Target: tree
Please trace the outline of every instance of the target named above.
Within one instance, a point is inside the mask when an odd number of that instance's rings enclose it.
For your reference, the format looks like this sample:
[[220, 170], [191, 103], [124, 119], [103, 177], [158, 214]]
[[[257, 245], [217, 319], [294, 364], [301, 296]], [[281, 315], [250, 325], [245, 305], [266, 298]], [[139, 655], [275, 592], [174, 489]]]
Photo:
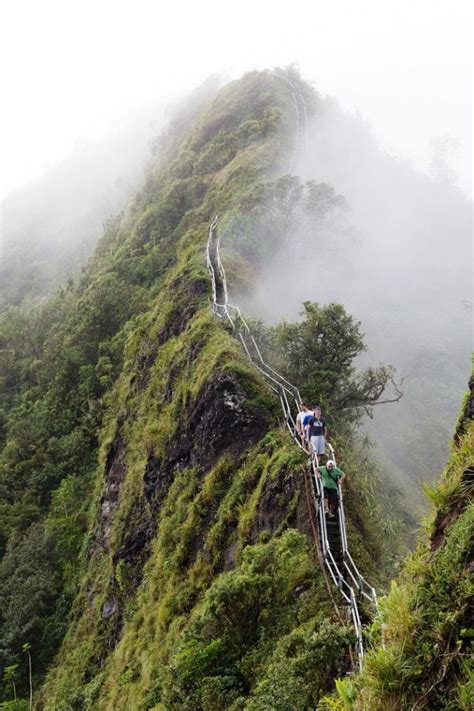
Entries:
[[252, 191], [242, 197], [238, 209], [224, 227], [224, 244], [231, 247], [248, 259], [257, 263], [267, 262], [277, 259], [305, 259], [309, 250], [320, 249], [333, 249], [342, 243], [346, 245], [354, 241], [355, 233], [348, 221], [347, 215], [350, 209], [344, 197], [337, 194], [333, 187], [325, 183], [318, 183], [313, 180], [302, 183], [297, 176], [285, 175], [277, 180], [258, 183]]
[[[299, 386], [303, 399], [319, 402], [335, 416], [344, 419], [351, 412], [351, 417], [360, 416], [364, 411], [371, 416], [373, 406], [386, 402], [398, 401], [402, 394], [394, 380], [395, 369], [389, 365], [381, 365], [358, 373], [353, 365], [355, 358], [366, 350], [359, 322], [346, 312], [342, 305], [333, 303], [324, 306], [311, 302], [304, 302], [301, 322], [293, 323], [284, 321], [272, 330], [274, 359], [287, 378]], [[382, 400], [382, 396], [391, 383], [395, 389], [394, 395]]]
[[[4, 556], [0, 563], [0, 665], [17, 658], [17, 653], [27, 641], [37, 650], [35, 667], [37, 672], [44, 669], [51, 650], [55, 650], [64, 631], [66, 620], [58, 619], [54, 613], [54, 605], [61, 595], [62, 581], [61, 561], [57, 557], [58, 544], [55, 539], [54, 531], [50, 531], [44, 524], [35, 523], [23, 534], [16, 532], [11, 536]], [[21, 673], [22, 690], [25, 686], [26, 674]]]
[[29, 681], [29, 707], [30, 711], [31, 711], [33, 703], [33, 696], [32, 673], [32, 663], [31, 654], [30, 649], [31, 651], [31, 645], [27, 642], [22, 645], [23, 652], [27, 653], [28, 657]]
[[5, 680], [11, 682], [13, 690], [14, 700], [17, 701], [17, 694], [15, 681], [15, 677], [18, 666], [18, 664], [14, 664], [4, 668], [4, 676]]

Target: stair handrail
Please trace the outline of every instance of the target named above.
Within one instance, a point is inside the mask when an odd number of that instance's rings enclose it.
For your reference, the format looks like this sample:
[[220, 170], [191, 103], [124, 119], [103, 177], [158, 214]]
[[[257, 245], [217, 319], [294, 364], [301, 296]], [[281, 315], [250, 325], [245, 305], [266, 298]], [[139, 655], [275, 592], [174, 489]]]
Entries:
[[[356, 596], [353, 587], [346, 581], [337, 564], [331, 551], [327, 534], [323, 489], [318, 470], [319, 463], [317, 454], [312, 452], [308, 443], [299, 434], [288, 398], [294, 399], [298, 413], [303, 409], [299, 390], [265, 362], [255, 339], [239, 308], [228, 303], [227, 282], [224, 267], [220, 258], [219, 236], [216, 243], [216, 266], [221, 278], [224, 298], [224, 304], [217, 304], [217, 290], [216, 275], [210, 255], [210, 245], [218, 220], [217, 216], [211, 224], [207, 248], [207, 258], [208, 268], [213, 284], [213, 296], [212, 311], [221, 319], [227, 318], [233, 329], [237, 333], [250, 362], [265, 376], [271, 388], [278, 394], [286, 424], [294, 441], [310, 458], [312, 477], [310, 477], [313, 499], [320, 523], [319, 529], [325, 564], [334, 583], [349, 606], [351, 616], [356, 635], [356, 651], [360, 667], [362, 667], [364, 652], [362, 629]], [[376, 591], [365, 580], [358, 570], [348, 550], [347, 535], [342, 491], [338, 483], [339, 496], [338, 521], [343, 557], [343, 565], [347, 574], [359, 592], [377, 605]], [[295, 149], [290, 161], [291, 167], [298, 151], [300, 129], [303, 124], [305, 144], [307, 139], [307, 114], [306, 103], [300, 87], [286, 77], [273, 70], [273, 74], [285, 82], [290, 88], [296, 111], [296, 142]], [[331, 458], [337, 463], [333, 447], [328, 443]], [[301, 118], [298, 97], [302, 106], [303, 114]], [[257, 361], [252, 355], [252, 345], [257, 357]], [[250, 345], [246, 342], [248, 337], [251, 341]], [[364, 590], [370, 590], [368, 595]]]
[[378, 604], [377, 595], [374, 587], [368, 583], [368, 582], [360, 572], [349, 551], [347, 537], [347, 530], [345, 518], [345, 513], [343, 501], [342, 487], [338, 481], [338, 487], [339, 503], [338, 512], [344, 556], [344, 564], [346, 569], [358, 588], [361, 595], [362, 595], [377, 608]]
[[[303, 408], [299, 389], [266, 363], [248, 324], [243, 316], [239, 307], [228, 303], [228, 296], [225, 270], [220, 257], [220, 240], [219, 235], [215, 243], [216, 265], [222, 281], [225, 304], [217, 303], [217, 287], [216, 270], [212, 261], [210, 248], [218, 222], [217, 215], [210, 224], [206, 253], [207, 267], [212, 280], [213, 300], [211, 306], [213, 313], [222, 319], [227, 318], [240, 340], [249, 360], [269, 382], [270, 387], [279, 397], [286, 425], [294, 441], [310, 458], [312, 474], [311, 480], [312, 484], [313, 499], [320, 524], [319, 528], [324, 562], [334, 584], [349, 607], [356, 636], [356, 650], [360, 667], [362, 667], [364, 652], [362, 628], [355, 589], [374, 604], [377, 600], [375, 589], [367, 583], [358, 570], [348, 550], [346, 524], [341, 487], [338, 482], [339, 503], [338, 518], [345, 571], [354, 584], [354, 587], [346, 580], [334, 557], [329, 544], [324, 507], [324, 494], [318, 469], [319, 463], [318, 456], [298, 432], [289, 401], [288, 395], [294, 400], [298, 413]], [[336, 455], [332, 445], [327, 443], [331, 458], [336, 463]], [[252, 347], [257, 356], [252, 356]]]
[[[264, 360], [259, 348], [247, 322], [243, 316], [239, 307], [228, 303], [225, 269], [220, 258], [219, 245], [219, 238], [216, 242], [215, 250], [217, 265], [223, 284], [224, 296], [226, 300], [225, 304], [217, 304], [216, 270], [212, 262], [210, 246], [213, 234], [217, 226], [218, 216], [216, 216], [210, 226], [206, 252], [207, 265], [213, 284], [213, 298], [212, 311], [222, 318], [228, 318], [234, 331], [236, 331], [247, 355], [252, 364], [271, 382], [271, 388], [279, 394], [286, 423], [292, 436], [296, 441], [296, 426], [288, 399], [288, 395], [295, 399], [297, 406], [301, 399], [298, 388], [283, 377]], [[257, 359], [253, 357], [246, 337], [248, 337], [257, 355]], [[240, 323], [243, 328], [238, 328]]]
[[[377, 595], [374, 587], [370, 585], [360, 572], [350, 553], [348, 546], [347, 531], [345, 515], [344, 501], [340, 482], [338, 480], [338, 514], [341, 536], [344, 558], [344, 566], [359, 592], [377, 608], [378, 604]], [[330, 453], [330, 457], [337, 467], [336, 455], [332, 445], [327, 443]]]
[[328, 537], [326, 516], [324, 506], [324, 493], [319, 470], [319, 460], [317, 455], [314, 451], [311, 455], [311, 459], [313, 498], [319, 521], [319, 528], [323, 558], [332, 580], [349, 607], [352, 620], [356, 636], [356, 651], [360, 669], [362, 669], [364, 655], [363, 636], [362, 626], [356, 596], [353, 587], [348, 583], [334, 558], [330, 545]]

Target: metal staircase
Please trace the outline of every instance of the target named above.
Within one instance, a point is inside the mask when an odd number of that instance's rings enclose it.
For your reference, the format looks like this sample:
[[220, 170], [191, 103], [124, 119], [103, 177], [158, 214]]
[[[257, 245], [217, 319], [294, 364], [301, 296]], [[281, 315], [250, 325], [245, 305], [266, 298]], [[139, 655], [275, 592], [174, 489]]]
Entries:
[[[218, 216], [210, 224], [206, 255], [207, 266], [211, 279], [213, 295], [211, 305], [212, 311], [217, 317], [230, 323], [235, 336], [239, 339], [246, 354], [250, 361], [266, 379], [269, 385], [280, 399], [285, 424], [296, 445], [308, 455], [310, 463], [311, 494], [317, 520], [321, 549], [326, 569], [342, 600], [341, 604], [346, 606], [353, 624], [356, 636], [355, 650], [359, 666], [363, 664], [364, 648], [362, 626], [358, 603], [363, 597], [376, 607], [377, 601], [375, 589], [366, 581], [359, 571], [349, 552], [343, 500], [341, 488], [338, 484], [339, 501], [338, 516], [334, 519], [327, 519], [324, 510], [323, 488], [318, 471], [319, 462], [316, 454], [309, 451], [305, 442], [300, 438], [296, 426], [296, 415], [302, 408], [299, 390], [270, 366], [264, 359], [247, 323], [238, 307], [229, 304], [225, 271], [220, 258], [219, 248], [220, 244], [217, 230]], [[333, 447], [328, 443], [331, 458], [337, 463]]]

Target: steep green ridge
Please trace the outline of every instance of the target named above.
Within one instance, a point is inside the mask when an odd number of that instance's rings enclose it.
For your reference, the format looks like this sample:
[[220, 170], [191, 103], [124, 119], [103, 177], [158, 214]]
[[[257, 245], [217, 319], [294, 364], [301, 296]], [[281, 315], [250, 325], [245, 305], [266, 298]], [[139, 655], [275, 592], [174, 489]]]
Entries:
[[[239, 210], [259, 180], [277, 175], [284, 169], [292, 141], [293, 107], [288, 87], [269, 72], [250, 74], [179, 116], [161, 142], [161, 154], [126, 215], [110, 222], [95, 255], [78, 284], [71, 284], [31, 314], [13, 309], [1, 323], [3, 432], [0, 468], [1, 543], [5, 554], [0, 565], [0, 653], [3, 666], [18, 664], [17, 683], [26, 696], [27, 680], [20, 646], [29, 641], [32, 647], [37, 709], [209, 709], [312, 708], [349, 667], [348, 648], [352, 633], [335, 611], [313, 551], [303, 487], [302, 456], [278, 425], [279, 405], [228, 330], [209, 313], [209, 279], [205, 271], [204, 250], [210, 220], [218, 211], [225, 218]], [[339, 461], [350, 470], [352, 482], [347, 496], [351, 547], [363, 572], [372, 576], [381, 567], [383, 528], [376, 503], [376, 484], [352, 450], [341, 447]], [[306, 85], [301, 85], [314, 111], [318, 100]], [[3, 698], [11, 699], [11, 685], [4, 677]], [[38, 689], [56, 651], [56, 656], [42, 689]]]
[[474, 589], [474, 407], [474, 378], [470, 378], [470, 388], [462, 408], [449, 463], [438, 484], [427, 491], [435, 509], [416, 552], [407, 560], [399, 580], [393, 583], [389, 594], [381, 602], [381, 613], [376, 623], [379, 636], [382, 624], [385, 646], [378, 645], [368, 656], [363, 673], [353, 682], [339, 682], [340, 700], [327, 699], [331, 708], [343, 710], [424, 709], [450, 711], [470, 711], [474, 694], [474, 671], [473, 656], [474, 618], [473, 611]]

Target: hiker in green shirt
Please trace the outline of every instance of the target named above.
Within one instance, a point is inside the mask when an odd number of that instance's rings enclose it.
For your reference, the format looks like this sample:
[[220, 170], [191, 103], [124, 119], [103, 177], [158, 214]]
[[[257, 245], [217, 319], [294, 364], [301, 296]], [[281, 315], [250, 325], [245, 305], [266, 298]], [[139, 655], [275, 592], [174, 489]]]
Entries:
[[329, 459], [326, 465], [318, 467], [318, 472], [323, 484], [324, 498], [324, 509], [329, 518], [334, 518], [338, 505], [338, 482], [342, 483], [345, 478], [344, 472], [337, 468], [333, 460]]

